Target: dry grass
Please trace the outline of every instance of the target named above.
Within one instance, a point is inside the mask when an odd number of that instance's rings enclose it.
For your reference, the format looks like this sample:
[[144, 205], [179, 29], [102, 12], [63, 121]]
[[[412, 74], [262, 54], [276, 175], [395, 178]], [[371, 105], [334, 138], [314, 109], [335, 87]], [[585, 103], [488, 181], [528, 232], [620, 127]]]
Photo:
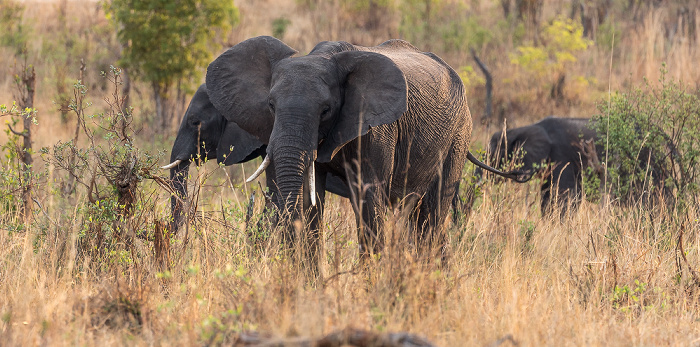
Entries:
[[[246, 238], [244, 212], [252, 186], [230, 186], [227, 178], [238, 184], [257, 163], [231, 169], [228, 176], [211, 164], [205, 170], [214, 171], [202, 187], [197, 221], [190, 226], [188, 236], [173, 241], [168, 272], [156, 260], [152, 241], [136, 239], [132, 253], [98, 259], [78, 246], [86, 227], [83, 210], [88, 202], [84, 190], [66, 198], [53, 192], [63, 175], [49, 166], [49, 176], [38, 188], [34, 223], [17, 231], [18, 217], [10, 213], [0, 216], [0, 339], [6, 345], [189, 345], [215, 342], [231, 344], [239, 332], [253, 330], [279, 337], [320, 336], [349, 326], [377, 331], [408, 331], [424, 336], [440, 346], [488, 345], [510, 334], [520, 345], [697, 345], [700, 341], [698, 324], [700, 283], [693, 277], [700, 264], [700, 240], [698, 233], [699, 209], [678, 216], [651, 206], [605, 207], [586, 203], [568, 218], [540, 217], [538, 184], [486, 184], [485, 196], [468, 220], [447, 227], [451, 252], [450, 264], [443, 268], [416, 260], [400, 216], [389, 215], [388, 245], [383, 255], [360, 267], [351, 206], [344, 200], [331, 196], [325, 216], [323, 276], [314, 282], [304, 276], [303, 265], [290, 260], [278, 251], [277, 238], [255, 245]], [[655, 81], [662, 60], [668, 63], [669, 76], [691, 84], [700, 82], [697, 43], [682, 33], [670, 39], [663, 34], [666, 23], [675, 19], [673, 9], [662, 7], [643, 14], [637, 22], [618, 22], [621, 34], [611, 48], [594, 46], [580, 56], [571, 73], [597, 80], [588, 90], [571, 90], [570, 103], [562, 105], [525, 93], [525, 81], [503, 82], [520, 73], [507, 57], [514, 48], [511, 41], [478, 48], [479, 54], [494, 72], [496, 107], [503, 106], [510, 126], [520, 126], [552, 114], [585, 117], [595, 112], [595, 103], [609, 91], [640, 83], [644, 75]], [[304, 53], [320, 39], [342, 40], [371, 45], [389, 38], [391, 31], [365, 31], [355, 28], [344, 12], [324, 17], [341, 3], [331, 0], [313, 12], [301, 10], [293, 0], [237, 1], [243, 21], [228, 39], [233, 43], [254, 35], [271, 34], [271, 21], [283, 15], [293, 18], [284, 41]], [[39, 125], [36, 129], [36, 146], [46, 146], [71, 137], [73, 124], [60, 122], [55, 107], [50, 54], [42, 51], [45, 37], [55, 30], [54, 12], [41, 10], [59, 5], [28, 2], [25, 22], [33, 24], [37, 40], [29, 49], [37, 56]], [[153, 113], [147, 87], [137, 85], [133, 96], [143, 130], [137, 139], [137, 145], [156, 150], [169, 150], [169, 144], [154, 140], [148, 122]], [[85, 30], [107, 23], [94, 2], [68, 2], [72, 31], [89, 38]], [[146, 229], [169, 215], [168, 196], [149, 182], [141, 189], [155, 196], [148, 208]], [[3, 49], [0, 59], [0, 100], [3, 104], [12, 99], [12, 56]], [[484, 27], [494, 28], [501, 15], [498, 1], [482, 1], [473, 10]], [[97, 113], [101, 105], [97, 66], [92, 65], [88, 82]], [[439, 53], [453, 66], [473, 65], [467, 52]], [[545, 0], [545, 19], [566, 10], [567, 0]], [[474, 116], [481, 115], [483, 87], [476, 85], [469, 94]], [[475, 123], [474, 141], [484, 144], [494, 129]], [[114, 53], [112, 40], [93, 45]], [[389, 29], [398, 25], [393, 17], [387, 24]], [[101, 58], [105, 61], [116, 61], [116, 55]], [[677, 242], [682, 232], [682, 251]]]
[[[700, 333], [697, 326], [699, 284], [692, 277], [700, 261], [700, 245], [697, 235], [698, 210], [679, 217], [641, 208], [604, 208], [588, 204], [566, 219], [539, 217], [536, 185], [486, 185], [487, 196], [466, 222], [448, 228], [452, 256], [447, 268], [416, 261], [399, 218], [390, 217], [389, 245], [380, 258], [358, 268], [356, 240], [349, 203], [332, 197], [326, 217], [324, 277], [310, 282], [301, 266], [278, 252], [274, 240], [255, 248], [246, 239], [240, 227], [224, 227], [217, 214], [191, 226], [186, 247], [182, 237], [174, 243], [170, 270], [163, 273], [152, 254], [152, 243], [137, 239], [136, 256], [130, 260], [107, 262], [79, 255], [75, 239], [83, 227], [81, 214], [69, 211], [62, 216], [55, 205], [44, 206], [52, 216], [50, 220], [39, 213], [33, 225], [21, 232], [4, 230], [0, 235], [0, 281], [3, 342], [15, 345], [134, 344], [190, 345], [215, 341], [231, 343], [241, 331], [256, 330], [280, 337], [319, 336], [347, 327], [384, 331], [408, 331], [424, 336], [440, 346], [484, 345], [509, 334], [522, 345], [685, 345], [697, 343]], [[204, 191], [211, 209], [216, 211], [217, 194]], [[678, 236], [682, 230], [686, 261], [679, 257]], [[1, 225], [13, 225], [12, 216], [4, 216]]]

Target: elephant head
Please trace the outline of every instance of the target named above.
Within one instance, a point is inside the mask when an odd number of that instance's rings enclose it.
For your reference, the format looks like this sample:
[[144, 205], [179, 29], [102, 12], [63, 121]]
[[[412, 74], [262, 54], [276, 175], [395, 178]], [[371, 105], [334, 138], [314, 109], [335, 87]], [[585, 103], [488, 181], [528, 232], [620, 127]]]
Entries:
[[292, 219], [301, 219], [306, 186], [310, 200], [305, 204], [315, 204], [315, 175], [314, 162], [329, 163], [344, 145], [365, 134], [373, 127], [394, 122], [406, 111], [407, 84], [402, 72], [389, 58], [376, 53], [355, 50], [353, 46], [346, 43], [338, 43], [343, 49], [322, 53], [316, 50], [306, 56], [289, 58], [295, 51], [280, 41], [270, 37], [257, 37], [240, 43], [221, 55], [209, 65], [206, 78], [212, 102], [226, 117], [267, 144], [267, 157], [263, 164], [273, 162], [276, 170], [276, 180], [281, 196]]
[[517, 164], [522, 164], [521, 170], [529, 175], [533, 174], [539, 170], [538, 165], [550, 158], [550, 154], [552, 150], [552, 140], [547, 132], [542, 127], [536, 126], [529, 126], [508, 130], [505, 133], [501, 132], [494, 133], [490, 141], [489, 147], [492, 158], [491, 164], [496, 167], [503, 165], [515, 160]]
[[186, 196], [186, 179], [191, 160], [198, 166], [206, 160], [212, 160], [216, 158], [219, 164], [228, 165], [245, 162], [259, 156], [265, 152], [265, 145], [255, 137], [238, 127], [235, 123], [227, 121], [211, 102], [208, 95], [206, 85], [202, 84], [192, 98], [182, 121], [171, 151], [170, 164], [161, 168], [169, 169], [172, 183], [177, 196], [171, 197], [171, 206], [173, 214], [174, 224], [172, 230], [176, 230], [181, 221], [182, 211], [182, 202]]

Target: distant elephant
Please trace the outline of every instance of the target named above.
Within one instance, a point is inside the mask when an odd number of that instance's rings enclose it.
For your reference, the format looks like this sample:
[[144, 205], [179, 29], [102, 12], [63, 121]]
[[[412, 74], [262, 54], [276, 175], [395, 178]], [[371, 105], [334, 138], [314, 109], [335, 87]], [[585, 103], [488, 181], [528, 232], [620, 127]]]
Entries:
[[[226, 120], [210, 101], [207, 91], [206, 84], [202, 84], [194, 94], [183, 118], [171, 151], [170, 163], [161, 169], [169, 169], [172, 185], [178, 196], [171, 197], [171, 207], [173, 218], [172, 230], [176, 232], [182, 221], [182, 203], [187, 197], [186, 181], [191, 160], [195, 161], [196, 165], [200, 165], [206, 160], [216, 159], [218, 163], [227, 166], [245, 162], [265, 155], [266, 145], [249, 133], [243, 130], [234, 123]], [[327, 190], [343, 197], [349, 197], [349, 191], [342, 180], [334, 176], [328, 176]], [[269, 166], [266, 173], [268, 188], [275, 201], [274, 166]]]
[[[582, 162], [586, 164], [586, 157], [582, 155], [581, 140], [596, 140], [596, 133], [589, 125], [589, 119], [579, 118], [559, 118], [551, 116], [531, 125], [507, 130], [505, 135], [500, 131], [493, 134], [489, 144], [489, 149], [492, 159], [491, 164], [498, 167], [500, 163], [518, 158], [520, 154], [514, 156], [515, 152], [522, 153], [522, 170], [528, 173], [530, 177], [544, 168], [546, 164], [553, 163], [551, 174], [544, 181], [541, 188], [542, 195], [541, 202], [541, 209], [543, 213], [549, 212], [555, 197], [564, 209], [569, 201], [575, 207], [581, 194], [582, 170]], [[599, 159], [602, 152], [602, 148], [596, 145], [596, 151]]]
[[[432, 244], [444, 250], [446, 239], [441, 230], [466, 159], [476, 160], [468, 151], [472, 126], [464, 87], [458, 74], [436, 55], [420, 51], [403, 40], [391, 40], [375, 47], [362, 47], [343, 42], [321, 42], [307, 56], [291, 57], [297, 52], [273, 37], [256, 37], [239, 43], [222, 54], [209, 65], [206, 78], [211, 101], [225, 117], [267, 144], [267, 155], [259, 171], [271, 162], [276, 168], [276, 180], [290, 220], [303, 220], [306, 213], [310, 213], [312, 222], [305, 240], [313, 267], [317, 266], [320, 243], [318, 222], [323, 211], [326, 176], [332, 174], [343, 177], [349, 186], [357, 223], [361, 254], [380, 251], [383, 244], [383, 220], [386, 209], [408, 199], [416, 203], [412, 223], [419, 249]], [[294, 228], [288, 228], [287, 239], [294, 239]], [[516, 173], [502, 174], [516, 179]]]
[[[580, 200], [584, 167], [591, 167], [602, 181], [604, 177], [604, 169], [602, 163], [605, 159], [604, 147], [598, 144], [599, 140], [593, 121], [582, 118], [559, 118], [551, 116], [531, 125], [507, 130], [505, 135], [500, 132], [494, 133], [488, 146], [492, 157], [491, 164], [497, 167], [500, 162], [520, 157], [514, 152], [522, 151], [522, 170], [532, 175], [551, 164], [551, 173], [545, 179], [541, 188], [541, 210], [543, 214], [551, 212], [555, 197], [562, 209], [562, 213], [567, 206], [577, 207]], [[653, 153], [646, 147], [642, 147], [635, 155], [639, 158], [638, 167], [634, 169], [643, 173], [647, 169], [653, 178], [652, 184], [663, 190], [666, 195], [670, 194], [664, 186], [664, 180], [669, 170], [664, 165], [663, 154]], [[643, 187], [637, 187], [630, 192], [633, 198], [643, 197], [647, 195]], [[676, 152], [668, 138], [667, 144], [669, 152], [674, 156]], [[625, 201], [628, 197], [616, 197]], [[621, 170], [620, 174], [625, 175]]]

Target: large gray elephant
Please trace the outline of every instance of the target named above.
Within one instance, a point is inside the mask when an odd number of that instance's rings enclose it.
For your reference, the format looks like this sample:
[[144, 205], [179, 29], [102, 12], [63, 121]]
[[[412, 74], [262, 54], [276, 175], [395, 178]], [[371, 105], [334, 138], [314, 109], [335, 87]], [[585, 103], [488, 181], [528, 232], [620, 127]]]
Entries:
[[[379, 251], [383, 244], [383, 221], [386, 208], [411, 199], [414, 203], [412, 223], [419, 249], [433, 244], [444, 250], [446, 239], [440, 228], [448, 212], [463, 166], [468, 158], [475, 160], [468, 150], [472, 126], [464, 88], [459, 75], [436, 55], [420, 51], [405, 41], [391, 40], [375, 47], [362, 47], [343, 42], [321, 42], [307, 56], [293, 57], [296, 51], [273, 37], [256, 37], [242, 42], [226, 51], [209, 65], [206, 78], [211, 101], [226, 117], [267, 144], [267, 156], [259, 172], [269, 163], [275, 164], [276, 180], [290, 220], [303, 220], [307, 211], [312, 217], [305, 244], [310, 251], [312, 266], [316, 266], [320, 244], [317, 223], [323, 211], [326, 176], [332, 174], [343, 177], [350, 187], [351, 199], [355, 212], [362, 254]], [[287, 233], [290, 240], [295, 237], [293, 231]], [[506, 177], [515, 178], [517, 174], [509, 173]]]
[[[202, 84], [194, 94], [183, 118], [171, 150], [170, 163], [161, 169], [170, 169], [171, 181], [177, 196], [171, 197], [171, 208], [173, 219], [171, 230], [177, 232], [179, 226], [182, 222], [183, 204], [187, 197], [187, 177], [191, 160], [198, 166], [207, 160], [212, 160], [216, 159], [217, 163], [227, 166], [246, 162], [256, 158], [265, 156], [267, 146], [254, 136], [240, 128], [235, 123], [227, 121], [211, 102], [208, 95], [206, 84]], [[330, 192], [345, 197], [349, 197], [349, 191], [344, 182], [336, 176], [328, 175], [326, 187]], [[266, 171], [267, 183], [273, 202], [277, 202], [276, 185], [274, 181], [274, 166], [269, 166]]]

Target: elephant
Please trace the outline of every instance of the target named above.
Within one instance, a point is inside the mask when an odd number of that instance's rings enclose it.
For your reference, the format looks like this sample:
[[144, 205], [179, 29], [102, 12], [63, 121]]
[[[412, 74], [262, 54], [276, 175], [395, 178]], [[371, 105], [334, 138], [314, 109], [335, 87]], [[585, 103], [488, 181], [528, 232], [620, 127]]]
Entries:
[[[194, 94], [184, 115], [171, 151], [170, 163], [162, 168], [170, 171], [171, 182], [176, 195], [171, 197], [171, 208], [173, 219], [171, 230], [176, 233], [182, 221], [182, 202], [187, 198], [187, 176], [189, 167], [192, 160], [199, 166], [206, 160], [217, 160], [217, 163], [227, 166], [246, 162], [265, 155], [266, 146], [254, 136], [239, 127], [235, 123], [227, 121], [211, 102], [208, 95], [206, 84], [202, 84]], [[349, 198], [349, 192], [343, 181], [336, 176], [328, 175], [326, 187], [329, 191], [345, 198]], [[274, 166], [269, 166], [266, 173], [267, 185], [272, 197], [272, 201], [276, 202], [274, 175]]]
[[[327, 175], [332, 174], [343, 178], [348, 185], [358, 228], [361, 258], [380, 251], [383, 246], [383, 215], [390, 207], [412, 203], [411, 230], [419, 250], [429, 249], [432, 244], [444, 255], [446, 239], [441, 227], [448, 211], [463, 167], [467, 159], [479, 162], [468, 150], [472, 126], [464, 87], [458, 74], [437, 55], [420, 51], [404, 40], [390, 40], [374, 47], [363, 47], [344, 42], [320, 42], [308, 55], [295, 57], [296, 51], [274, 37], [260, 36], [240, 42], [220, 55], [207, 67], [206, 82], [212, 102], [226, 118], [267, 144], [266, 157], [258, 172], [270, 164], [275, 164], [275, 177], [289, 221], [299, 220], [307, 225], [304, 243], [311, 266], [317, 271], [320, 242], [320, 221], [323, 211]], [[511, 179], [518, 179], [518, 172], [503, 173], [478, 162], [487, 170], [497, 172]], [[287, 227], [286, 240], [295, 241], [295, 230]]]
[[[531, 125], [506, 130], [505, 135], [500, 131], [493, 134], [489, 144], [489, 151], [492, 157], [491, 164], [497, 167], [499, 163], [513, 160], [514, 157], [521, 161], [523, 171], [527, 172], [530, 176], [542, 171], [550, 163], [551, 172], [541, 185], [541, 211], [544, 216], [553, 211], [555, 201], [560, 205], [562, 215], [568, 207], [576, 208], [580, 202], [584, 168], [590, 167], [603, 183], [605, 167], [601, 163], [605, 157], [604, 146], [600, 145], [600, 138], [596, 131], [595, 121], [585, 118], [560, 118], [551, 116]], [[646, 147], [642, 147], [637, 155], [639, 163], [635, 170], [642, 172], [649, 170], [653, 179], [651, 183], [662, 191], [668, 197], [671, 193], [663, 186], [669, 170], [664, 165], [664, 154], [653, 153]], [[644, 187], [637, 187], [632, 190], [632, 198], [647, 196]], [[670, 155], [677, 155], [671, 141], [666, 135], [666, 145]], [[616, 197], [626, 201], [635, 201], [627, 197]], [[663, 131], [658, 130], [659, 135], [664, 137]], [[482, 175], [477, 171], [477, 176]]]
[[[589, 119], [583, 118], [561, 118], [550, 116], [536, 123], [518, 128], [508, 129], [504, 135], [502, 131], [494, 133], [489, 141], [489, 151], [492, 157], [491, 165], [498, 167], [501, 162], [510, 161], [514, 158], [521, 160], [522, 168], [531, 177], [545, 167], [541, 164], [553, 163], [551, 174], [541, 185], [541, 210], [543, 214], [550, 213], [554, 200], [561, 204], [563, 210], [570, 204], [575, 207], [581, 194], [582, 170], [582, 163], [586, 162], [587, 158], [582, 152], [581, 141], [597, 140], [596, 131], [589, 125]], [[601, 158], [603, 151], [602, 146], [596, 145], [597, 158]], [[481, 176], [479, 171], [476, 176]]]

